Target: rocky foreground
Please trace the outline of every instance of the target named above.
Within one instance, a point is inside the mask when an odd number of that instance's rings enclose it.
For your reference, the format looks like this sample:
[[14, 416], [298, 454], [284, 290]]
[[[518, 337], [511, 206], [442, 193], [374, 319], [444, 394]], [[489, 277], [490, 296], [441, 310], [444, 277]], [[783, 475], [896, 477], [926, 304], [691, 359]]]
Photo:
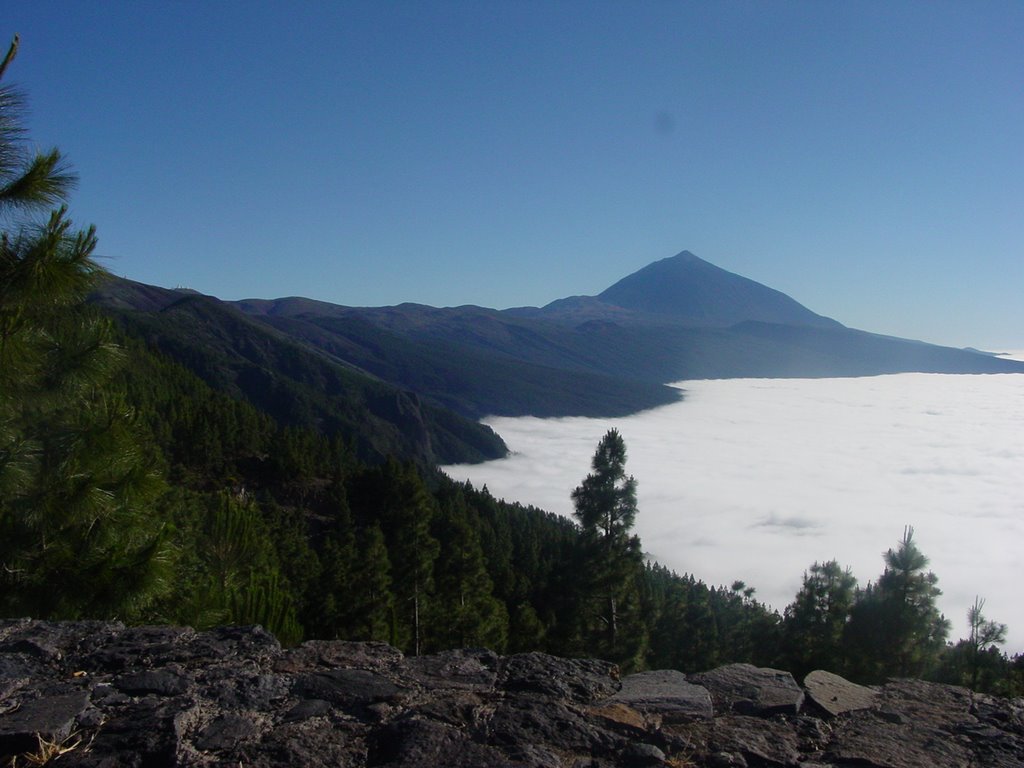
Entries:
[[1024, 766], [1024, 700], [1003, 700], [944, 685], [902, 679], [874, 689], [857, 686], [824, 671], [810, 674], [801, 688], [788, 673], [739, 664], [688, 677], [676, 671], [647, 672], [620, 678], [616, 666], [601, 661], [563, 659], [536, 653], [500, 656], [486, 650], [460, 650], [411, 659], [385, 644], [315, 641], [286, 651], [259, 626], [199, 632], [186, 628], [125, 626], [106, 622], [55, 623], [19, 620], [0, 622], [0, 766], [281, 766], [601, 766], [874, 766], [896, 768], [951, 766]]

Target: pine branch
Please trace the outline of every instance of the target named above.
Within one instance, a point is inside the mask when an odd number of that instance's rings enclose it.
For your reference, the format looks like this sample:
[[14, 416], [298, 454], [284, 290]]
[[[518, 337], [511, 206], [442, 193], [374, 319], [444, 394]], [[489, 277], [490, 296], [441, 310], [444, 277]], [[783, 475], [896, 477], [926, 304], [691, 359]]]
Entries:
[[8, 51], [0, 67], [0, 78], [1, 80], [8, 66], [15, 57], [20, 43], [20, 39], [19, 35], [15, 34]]
[[58, 150], [54, 149], [49, 152], [37, 154], [20, 175], [0, 187], [0, 213], [9, 208], [18, 210], [46, 208], [55, 206], [64, 200], [77, 183], [77, 178]]

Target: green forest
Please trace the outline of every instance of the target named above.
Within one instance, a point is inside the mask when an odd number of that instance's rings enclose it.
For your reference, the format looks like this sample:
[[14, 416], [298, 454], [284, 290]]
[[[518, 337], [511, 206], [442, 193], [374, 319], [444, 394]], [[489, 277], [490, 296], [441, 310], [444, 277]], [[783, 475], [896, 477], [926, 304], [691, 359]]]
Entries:
[[[454, 482], [391, 434], [367, 451], [365, 437], [352, 432], [350, 417], [289, 419], [273, 408], [227, 388], [163, 349], [145, 329], [87, 301], [107, 275], [95, 260], [96, 230], [74, 225], [67, 207], [76, 178], [59, 150], [36, 151], [24, 132], [24, 95], [0, 82], [0, 510], [0, 615], [59, 619], [116, 618], [126, 622], [185, 624], [201, 629], [223, 624], [262, 624], [287, 645], [313, 638], [387, 641], [410, 655], [468, 646], [607, 658], [630, 670], [670, 667], [693, 673], [734, 661], [787, 669], [799, 676], [819, 667], [868, 684], [894, 676], [924, 677], [1008, 695], [1024, 694], [1024, 660], [999, 650], [1007, 628], [985, 617], [983, 599], [966, 608], [971, 636], [951, 643], [948, 622], [935, 608], [940, 586], [908, 528], [883, 557], [878, 578], [862, 586], [836, 561], [809, 564], [799, 592], [781, 614], [760, 603], [748, 585], [711, 586], [648, 561], [632, 528], [638, 509], [624, 441], [612, 430], [596, 445], [591, 471], [574, 490], [575, 520], [494, 498], [486, 489]], [[17, 51], [16, 39], [0, 67], [3, 78]]]

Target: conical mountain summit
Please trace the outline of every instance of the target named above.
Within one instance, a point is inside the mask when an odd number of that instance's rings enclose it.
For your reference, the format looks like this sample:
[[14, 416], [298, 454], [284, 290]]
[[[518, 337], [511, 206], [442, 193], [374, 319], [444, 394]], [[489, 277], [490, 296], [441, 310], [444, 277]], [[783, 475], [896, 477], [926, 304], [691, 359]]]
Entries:
[[727, 327], [745, 321], [832, 328], [841, 326], [838, 322], [813, 312], [783, 293], [752, 280], [722, 269], [685, 250], [675, 256], [657, 261], [620, 280], [595, 297], [606, 304], [646, 314], [664, 316], [695, 327]]

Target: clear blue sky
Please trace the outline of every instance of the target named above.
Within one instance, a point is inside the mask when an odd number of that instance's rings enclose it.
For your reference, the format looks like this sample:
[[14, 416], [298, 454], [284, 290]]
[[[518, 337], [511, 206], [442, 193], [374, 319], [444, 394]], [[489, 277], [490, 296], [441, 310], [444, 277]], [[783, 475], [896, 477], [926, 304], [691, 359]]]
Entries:
[[21, 34], [21, 53], [7, 76], [30, 93], [32, 139], [65, 150], [82, 178], [71, 208], [78, 222], [97, 224], [101, 251], [112, 271], [150, 284], [189, 286], [227, 299], [302, 295], [345, 304], [540, 305], [567, 295], [596, 293], [634, 270], [686, 248], [718, 265], [785, 291], [812, 309], [859, 328], [956, 345], [1024, 347], [1024, 2], [556, 2], [537, 0], [434, 2], [33, 2], [6, 3], [0, 35]]

